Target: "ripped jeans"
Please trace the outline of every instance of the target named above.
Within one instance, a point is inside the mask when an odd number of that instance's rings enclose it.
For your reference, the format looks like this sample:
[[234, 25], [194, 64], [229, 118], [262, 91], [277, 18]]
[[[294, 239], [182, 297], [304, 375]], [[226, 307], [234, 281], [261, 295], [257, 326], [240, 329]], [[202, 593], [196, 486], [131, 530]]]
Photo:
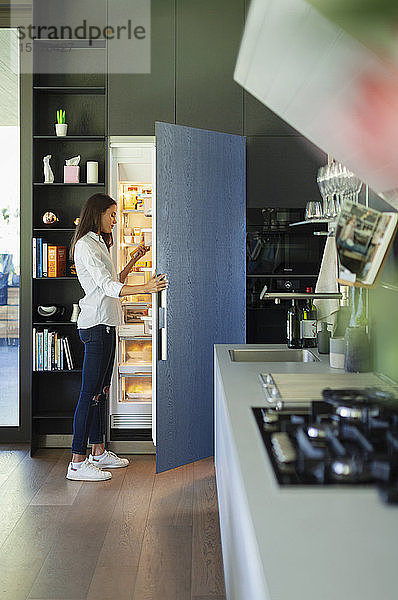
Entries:
[[104, 443], [105, 435], [106, 404], [108, 397], [115, 356], [116, 342], [115, 327], [101, 324], [93, 327], [79, 330], [79, 336], [84, 345], [84, 355], [82, 377], [82, 383], [78, 403], [74, 414], [73, 431], [72, 453], [86, 455], [88, 438], [90, 437], [90, 444], [99, 444]]

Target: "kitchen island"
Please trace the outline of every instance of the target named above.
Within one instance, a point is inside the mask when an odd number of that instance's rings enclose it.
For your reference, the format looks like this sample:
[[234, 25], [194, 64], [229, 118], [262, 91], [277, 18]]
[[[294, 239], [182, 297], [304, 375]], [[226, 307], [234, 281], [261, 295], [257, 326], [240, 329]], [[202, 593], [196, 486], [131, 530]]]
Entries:
[[375, 600], [396, 600], [398, 596], [398, 570], [396, 564], [398, 553], [398, 507], [384, 504], [374, 487], [356, 486], [279, 486], [251, 409], [255, 406], [265, 406], [265, 399], [258, 375], [263, 372], [297, 374], [298, 382], [301, 374], [324, 375], [328, 383], [332, 374], [341, 375], [343, 371], [329, 368], [329, 356], [319, 356], [319, 362], [296, 363], [232, 362], [229, 349], [286, 349], [285, 345], [215, 345], [215, 458], [225, 579], [228, 600]]

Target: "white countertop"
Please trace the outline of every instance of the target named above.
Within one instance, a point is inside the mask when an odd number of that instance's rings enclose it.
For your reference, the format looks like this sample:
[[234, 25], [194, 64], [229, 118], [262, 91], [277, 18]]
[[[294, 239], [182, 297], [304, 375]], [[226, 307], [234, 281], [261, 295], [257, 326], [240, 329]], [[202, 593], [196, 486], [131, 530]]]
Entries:
[[279, 486], [250, 407], [266, 405], [258, 376], [261, 372], [284, 373], [307, 373], [342, 374], [341, 370], [331, 369], [328, 363], [329, 357], [320, 355], [321, 361], [308, 363], [244, 363], [232, 362], [228, 350], [236, 348], [286, 349], [285, 345], [216, 345], [215, 350], [226, 399], [227, 409], [238, 462], [262, 562], [270, 600], [398, 600], [398, 507], [384, 504], [374, 488], [354, 487]]

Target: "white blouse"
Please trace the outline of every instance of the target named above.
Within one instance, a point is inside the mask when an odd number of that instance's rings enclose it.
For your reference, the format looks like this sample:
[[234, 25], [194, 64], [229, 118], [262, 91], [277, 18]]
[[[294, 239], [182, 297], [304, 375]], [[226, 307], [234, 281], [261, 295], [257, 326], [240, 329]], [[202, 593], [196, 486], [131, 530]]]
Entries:
[[93, 232], [89, 232], [77, 241], [74, 251], [74, 258], [78, 280], [86, 295], [78, 302], [81, 309], [77, 323], [78, 328], [84, 329], [101, 324], [116, 326], [122, 323], [122, 315], [120, 297], [120, 291], [124, 284], [119, 281], [115, 266], [106, 245], [101, 236]]

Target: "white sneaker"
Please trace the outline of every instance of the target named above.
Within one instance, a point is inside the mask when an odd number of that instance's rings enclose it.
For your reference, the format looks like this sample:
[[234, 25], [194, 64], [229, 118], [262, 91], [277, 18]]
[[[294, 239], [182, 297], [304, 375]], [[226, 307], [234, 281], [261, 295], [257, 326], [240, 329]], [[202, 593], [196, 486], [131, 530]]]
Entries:
[[100, 469], [126, 467], [130, 464], [128, 459], [118, 457], [115, 453], [105, 450], [102, 457], [93, 456], [91, 453], [89, 456], [88, 461]]
[[71, 462], [69, 464], [67, 473], [66, 478], [71, 480], [84, 481], [102, 481], [107, 480], [112, 478], [112, 474], [110, 472], [104, 471], [98, 468], [94, 465], [86, 458], [79, 468], [74, 468]]

